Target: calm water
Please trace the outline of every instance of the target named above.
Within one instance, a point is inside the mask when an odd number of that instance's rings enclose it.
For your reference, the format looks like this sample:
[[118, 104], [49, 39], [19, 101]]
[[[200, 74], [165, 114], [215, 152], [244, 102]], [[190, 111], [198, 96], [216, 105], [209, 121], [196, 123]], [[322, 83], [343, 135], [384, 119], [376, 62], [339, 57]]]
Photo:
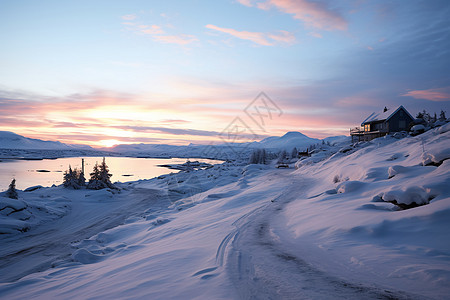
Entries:
[[[21, 190], [34, 185], [50, 186], [54, 184], [58, 185], [62, 183], [64, 171], [68, 169], [69, 165], [73, 168], [81, 169], [82, 157], [73, 157], [69, 158], [61, 158], [53, 160], [39, 160], [35, 161], [25, 160], [2, 160], [0, 163], [0, 191], [6, 190], [11, 182], [12, 178], [16, 178], [16, 187]], [[187, 162], [185, 158], [160, 159], [152, 158], [107, 157], [106, 162], [112, 175], [111, 182], [118, 182], [133, 181], [141, 179], [149, 179], [164, 174], [178, 171], [156, 166], [162, 164], [175, 164]], [[85, 161], [85, 176], [87, 180], [96, 162], [101, 163], [102, 157], [84, 157]], [[191, 161], [197, 161], [215, 164], [223, 163], [222, 161], [203, 159], [191, 159]], [[45, 170], [51, 172], [40, 172], [37, 170]]]

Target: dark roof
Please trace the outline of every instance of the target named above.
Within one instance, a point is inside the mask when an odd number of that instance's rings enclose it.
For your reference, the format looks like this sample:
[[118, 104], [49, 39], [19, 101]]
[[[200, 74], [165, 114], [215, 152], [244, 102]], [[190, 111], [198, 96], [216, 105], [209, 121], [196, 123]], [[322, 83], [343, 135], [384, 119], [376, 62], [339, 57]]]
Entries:
[[414, 119], [408, 111], [401, 105], [394, 111], [388, 109], [388, 110], [377, 113], [373, 113], [362, 122], [361, 125], [365, 125], [364, 124], [373, 122], [378, 121], [387, 121], [401, 109], [403, 109], [414, 121]]

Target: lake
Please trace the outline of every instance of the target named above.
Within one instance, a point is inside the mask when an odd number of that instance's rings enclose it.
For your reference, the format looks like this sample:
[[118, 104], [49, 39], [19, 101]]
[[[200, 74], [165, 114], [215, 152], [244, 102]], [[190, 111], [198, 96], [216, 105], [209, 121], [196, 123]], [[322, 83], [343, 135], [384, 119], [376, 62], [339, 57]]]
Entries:
[[[85, 176], [87, 180], [96, 162], [101, 163], [103, 158], [101, 157], [71, 157], [65, 158], [38, 160], [0, 160], [0, 191], [6, 191], [12, 179], [16, 178], [16, 188], [22, 190], [28, 187], [38, 185], [47, 186], [58, 185], [62, 184], [64, 171], [71, 165], [72, 169], [77, 168], [81, 170], [82, 158], [85, 160]], [[106, 162], [112, 175], [111, 182], [118, 182], [134, 181], [142, 179], [148, 179], [173, 172], [175, 173], [179, 171], [157, 166], [164, 164], [180, 164], [186, 162], [186, 158], [173, 158], [169, 159], [153, 158], [110, 157], [106, 157]], [[191, 159], [191, 161], [196, 161], [214, 164], [219, 164], [224, 161], [205, 159]]]

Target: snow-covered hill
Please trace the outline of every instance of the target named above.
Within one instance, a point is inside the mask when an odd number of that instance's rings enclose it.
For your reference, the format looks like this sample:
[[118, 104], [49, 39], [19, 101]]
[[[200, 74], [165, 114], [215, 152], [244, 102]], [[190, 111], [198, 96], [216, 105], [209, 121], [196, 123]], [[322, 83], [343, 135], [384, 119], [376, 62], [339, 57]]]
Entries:
[[280, 137], [274, 136], [263, 139], [258, 144], [259, 147], [269, 149], [282, 149], [290, 151], [295, 147], [299, 150], [305, 148], [305, 149], [313, 144], [319, 143], [321, 140], [309, 137], [299, 132], [288, 132]]
[[[32, 192], [19, 192], [18, 202], [1, 197], [0, 229], [4, 231], [0, 253], [0, 294], [7, 299], [115, 298], [152, 299], [298, 299], [446, 299], [450, 292], [450, 128], [448, 124], [415, 137], [396, 138], [389, 136], [358, 144], [324, 145], [317, 147], [312, 156], [296, 163], [297, 169], [280, 169], [267, 165], [236, 166], [228, 162], [209, 169], [161, 176], [155, 179], [121, 184], [122, 192], [112, 191], [68, 190], [60, 187], [40, 189]], [[393, 203], [415, 203], [421, 206], [403, 210]]]
[[69, 145], [56, 141], [45, 141], [37, 139], [28, 138], [8, 131], [0, 131], [0, 149], [10, 149], [33, 150], [70, 150], [77, 149], [90, 150], [94, 150], [91, 147], [83, 145]]

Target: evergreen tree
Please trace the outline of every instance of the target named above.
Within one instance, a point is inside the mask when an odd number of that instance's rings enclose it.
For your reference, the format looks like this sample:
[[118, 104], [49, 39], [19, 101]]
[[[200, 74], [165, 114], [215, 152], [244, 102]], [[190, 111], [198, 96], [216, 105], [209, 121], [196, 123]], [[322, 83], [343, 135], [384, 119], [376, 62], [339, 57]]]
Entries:
[[439, 120], [441, 121], [445, 121], [446, 119], [445, 111], [441, 110]]
[[98, 164], [97, 161], [93, 168], [93, 172], [91, 173], [90, 174], [91, 178], [89, 179], [94, 180], [100, 180], [100, 173]]
[[430, 118], [431, 120], [429, 113], [424, 109], [422, 113], [423, 115], [423, 119], [427, 124], [430, 123]]
[[64, 187], [69, 188], [78, 189], [82, 188], [81, 187], [79, 183], [79, 176], [80, 172], [75, 168], [73, 171], [70, 165], [69, 166], [69, 170], [67, 170], [64, 172], [63, 183]]
[[260, 159], [260, 163], [262, 164], [266, 164], [267, 162], [267, 154], [265, 149], [263, 148], [261, 151]]
[[83, 172], [81, 171], [80, 170], [77, 182], [80, 187], [85, 186], [86, 184], [86, 179]]
[[295, 146], [292, 150], [291, 154], [291, 158], [294, 159], [298, 158], [298, 150]]
[[6, 196], [9, 198], [14, 199], [18, 199], [18, 194], [17, 192], [15, 183], [16, 181], [17, 180], [13, 179], [10, 184], [8, 190], [6, 192]]
[[255, 150], [251, 153], [250, 157], [249, 162], [249, 164], [256, 164], [256, 150]]
[[286, 150], [282, 150], [279, 155], [277, 163], [280, 164], [285, 164], [287, 159], [287, 152]]
[[103, 158], [102, 164], [98, 165], [97, 162], [94, 166], [93, 171], [90, 175], [91, 177], [87, 186], [88, 189], [94, 189], [96, 190], [105, 188], [109, 188], [116, 189], [116, 187], [111, 183], [110, 178], [113, 175], [109, 173], [109, 169], [107, 165], [106, 166], [105, 158]]
[[249, 164], [266, 164], [267, 162], [267, 153], [265, 149], [256, 149], [250, 154]]
[[111, 184], [110, 177], [112, 177], [112, 174], [109, 173], [109, 169], [105, 161], [105, 157], [103, 157], [103, 160], [100, 166], [99, 165], [100, 177], [100, 181], [104, 182], [106, 184]]

